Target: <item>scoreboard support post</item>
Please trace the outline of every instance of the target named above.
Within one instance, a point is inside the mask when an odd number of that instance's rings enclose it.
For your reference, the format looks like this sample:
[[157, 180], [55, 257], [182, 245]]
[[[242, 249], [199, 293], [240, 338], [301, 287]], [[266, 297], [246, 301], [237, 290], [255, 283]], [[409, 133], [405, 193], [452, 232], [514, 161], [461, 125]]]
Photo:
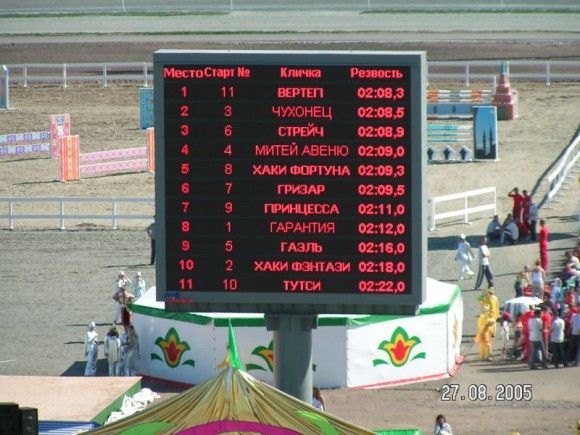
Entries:
[[305, 402], [311, 403], [313, 383], [312, 356], [312, 331], [317, 325], [317, 315], [265, 314], [267, 330], [273, 331], [274, 365], [274, 379], [276, 388]]

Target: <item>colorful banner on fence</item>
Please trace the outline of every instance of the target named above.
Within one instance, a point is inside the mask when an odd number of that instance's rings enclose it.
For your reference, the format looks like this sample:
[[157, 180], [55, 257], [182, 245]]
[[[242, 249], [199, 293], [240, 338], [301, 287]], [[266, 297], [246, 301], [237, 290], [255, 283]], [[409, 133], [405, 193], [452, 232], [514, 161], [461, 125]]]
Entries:
[[60, 167], [59, 180], [63, 182], [80, 180], [80, 137], [77, 135], [73, 136], [58, 137], [57, 141], [59, 152]]
[[68, 114], [61, 114], [57, 115], [50, 115], [50, 132], [51, 152], [52, 158], [59, 158], [59, 148], [57, 140], [60, 137], [69, 136], [71, 132], [70, 115]]

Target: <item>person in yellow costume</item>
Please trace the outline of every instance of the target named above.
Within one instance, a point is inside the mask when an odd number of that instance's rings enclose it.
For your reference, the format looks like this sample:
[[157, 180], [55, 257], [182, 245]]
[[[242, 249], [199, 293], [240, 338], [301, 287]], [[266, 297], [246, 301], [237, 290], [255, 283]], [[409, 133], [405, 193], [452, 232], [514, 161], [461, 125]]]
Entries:
[[494, 323], [492, 331], [492, 338], [496, 333], [496, 322], [500, 315], [500, 305], [497, 296], [495, 296], [495, 292], [493, 286], [484, 291], [484, 295], [481, 297], [480, 302], [482, 309], [486, 306], [490, 307], [488, 316], [494, 320]]
[[489, 317], [483, 312], [479, 317], [485, 319], [485, 321], [475, 337], [475, 341], [479, 344], [480, 358], [483, 361], [491, 361], [492, 347], [492, 330], [496, 324], [495, 320]]

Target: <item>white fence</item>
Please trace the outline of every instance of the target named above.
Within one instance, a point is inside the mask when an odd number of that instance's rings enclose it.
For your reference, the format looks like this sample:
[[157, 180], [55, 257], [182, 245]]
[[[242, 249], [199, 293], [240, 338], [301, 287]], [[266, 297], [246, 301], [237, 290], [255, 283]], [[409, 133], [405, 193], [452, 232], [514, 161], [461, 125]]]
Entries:
[[[430, 215], [430, 232], [436, 228], [436, 221], [453, 217], [464, 216], [464, 223], [469, 223], [469, 215], [471, 214], [493, 210], [495, 215], [497, 210], [496, 205], [497, 198], [495, 187], [490, 187], [442, 196], [436, 197], [429, 199]], [[487, 195], [492, 194], [493, 198], [492, 202], [474, 206], [470, 206], [469, 199], [476, 196]], [[437, 205], [453, 201], [462, 201], [462, 206], [455, 209], [437, 213]]]
[[[576, 136], [561, 156], [553, 170], [539, 182], [539, 187], [544, 189], [545, 193], [539, 204], [539, 208], [547, 207], [557, 194], [564, 184], [571, 173], [574, 173], [580, 164], [580, 128], [576, 135]], [[537, 192], [533, 191], [531, 195], [535, 195]]]
[[[120, 198], [86, 197], [55, 198], [45, 197], [34, 198], [14, 197], [0, 197], [0, 204], [7, 207], [7, 212], [0, 214], [0, 221], [7, 220], [9, 229], [14, 229], [15, 220], [28, 220], [32, 219], [49, 220], [53, 219], [59, 221], [61, 230], [66, 229], [65, 220], [87, 220], [92, 221], [104, 220], [111, 221], [112, 229], [117, 229], [117, 220], [141, 220], [152, 221], [154, 213], [154, 198]], [[119, 204], [136, 204], [138, 203], [150, 205], [144, 208], [151, 213], [119, 213]], [[65, 210], [65, 204], [78, 204], [82, 204], [81, 208], [93, 210], [105, 210], [99, 213], [88, 213]], [[34, 213], [22, 212], [14, 212], [17, 204], [34, 204]], [[52, 203], [54, 207], [58, 207], [58, 211], [38, 213], [39, 208], [43, 210], [51, 207], [46, 205]]]
[[[8, 66], [11, 83], [21, 83], [25, 88], [30, 83], [38, 82], [47, 83], [58, 83], [65, 87], [72, 82], [98, 82], [105, 86], [114, 81], [136, 81], [147, 87], [152, 78], [152, 62], [118, 63], [91, 63], [45, 64], [41, 63], [29, 64], [12, 64]], [[463, 81], [467, 87], [474, 81], [489, 81], [495, 90], [496, 78], [500, 69], [501, 61], [487, 60], [480, 61], [428, 61], [428, 81]], [[580, 81], [580, 61], [507, 61], [511, 80], [542, 81], [547, 85], [554, 81]]]

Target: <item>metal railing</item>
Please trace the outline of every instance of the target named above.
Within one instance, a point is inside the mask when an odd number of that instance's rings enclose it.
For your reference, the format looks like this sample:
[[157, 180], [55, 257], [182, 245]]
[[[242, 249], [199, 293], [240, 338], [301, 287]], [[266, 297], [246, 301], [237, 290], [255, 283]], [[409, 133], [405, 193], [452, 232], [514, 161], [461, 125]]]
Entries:
[[[122, 220], [143, 220], [152, 221], [154, 213], [154, 198], [116, 198], [94, 197], [73, 197], [65, 198], [43, 197], [34, 198], [18, 197], [0, 197], [0, 204], [7, 206], [7, 212], [0, 214], [0, 220], [7, 220], [9, 229], [15, 229], [14, 224], [16, 220], [50, 220], [52, 219], [60, 221], [60, 230], [65, 230], [65, 220], [107, 220], [111, 221], [112, 228], [117, 230], [117, 221]], [[91, 204], [98, 204], [97, 207], [105, 208], [102, 204], [106, 204], [110, 206], [110, 211], [103, 213], [83, 213], [65, 212], [65, 204], [72, 204], [70, 203]], [[14, 206], [22, 203], [35, 204], [34, 210], [38, 210], [40, 205], [46, 205], [47, 203], [58, 204], [58, 212], [30, 213], [18, 213], [14, 211]], [[147, 214], [127, 213], [118, 213], [118, 206], [123, 203], [141, 203], [152, 204], [151, 212]], [[94, 205], [91, 209], [95, 209]]]
[[575, 172], [580, 163], [580, 127], [575, 136], [571, 142], [559, 157], [552, 167], [538, 182], [532, 191], [531, 196], [543, 195], [538, 204], [538, 208], [548, 207], [560, 190], [564, 185], [570, 174]]
[[[149, 62], [136, 62], [130, 63], [112, 62], [107, 63], [31, 64], [13, 64], [7, 65], [10, 77], [11, 83], [21, 83], [25, 88], [31, 83], [59, 83], [64, 87], [73, 82], [97, 82], [105, 86], [114, 81], [134, 81], [139, 82], [146, 87], [152, 79], [153, 64]], [[462, 81], [469, 87], [473, 81], [487, 81], [495, 88], [497, 75], [501, 64], [499, 60], [484, 60], [480, 61], [428, 61], [428, 81]], [[507, 61], [511, 80], [541, 81], [548, 85], [555, 81], [580, 81], [580, 61], [518, 61]]]
[[139, 82], [146, 88], [152, 79], [152, 63], [143, 62], [127, 63], [118, 62], [116, 63], [81, 63], [59, 64], [45, 64], [41, 63], [8, 65], [11, 83], [22, 83], [23, 87], [27, 87], [31, 83], [59, 83], [64, 87], [73, 82], [100, 82], [104, 88], [112, 81], [126, 81]]
[[578, 10], [577, 0], [477, 0], [473, 1], [459, 0], [447, 0], [443, 2], [435, 2], [431, 0], [418, 0], [411, 2], [403, 2], [395, 0], [295, 0], [291, 2], [279, 0], [174, 0], [168, 2], [161, 2], [154, 0], [94, 0], [90, 2], [80, 1], [53, 2], [49, 5], [42, 1], [4, 0], [5, 5], [0, 5], [0, 13], [37, 13], [74, 12], [78, 13], [139, 12], [187, 11], [192, 12], [263, 11], [341, 10], [348, 11], [436, 11], [443, 10], [447, 11], [468, 10], [480, 11], [517, 10], [534, 11], [538, 10], [561, 11]]
[[[429, 199], [430, 215], [430, 223], [429, 230], [432, 231], [436, 229], [436, 221], [453, 217], [463, 216], [465, 224], [469, 224], [469, 215], [472, 214], [492, 210], [493, 210], [495, 215], [497, 211], [496, 202], [497, 202], [496, 187], [489, 187], [480, 189], [467, 191], [443, 196], [436, 197]], [[469, 206], [468, 199], [475, 196], [485, 195], [492, 194], [494, 200], [490, 203], [474, 206]], [[462, 199], [462, 207], [453, 210], [437, 213], [436, 210], [438, 204], [454, 201], [457, 201]]]

